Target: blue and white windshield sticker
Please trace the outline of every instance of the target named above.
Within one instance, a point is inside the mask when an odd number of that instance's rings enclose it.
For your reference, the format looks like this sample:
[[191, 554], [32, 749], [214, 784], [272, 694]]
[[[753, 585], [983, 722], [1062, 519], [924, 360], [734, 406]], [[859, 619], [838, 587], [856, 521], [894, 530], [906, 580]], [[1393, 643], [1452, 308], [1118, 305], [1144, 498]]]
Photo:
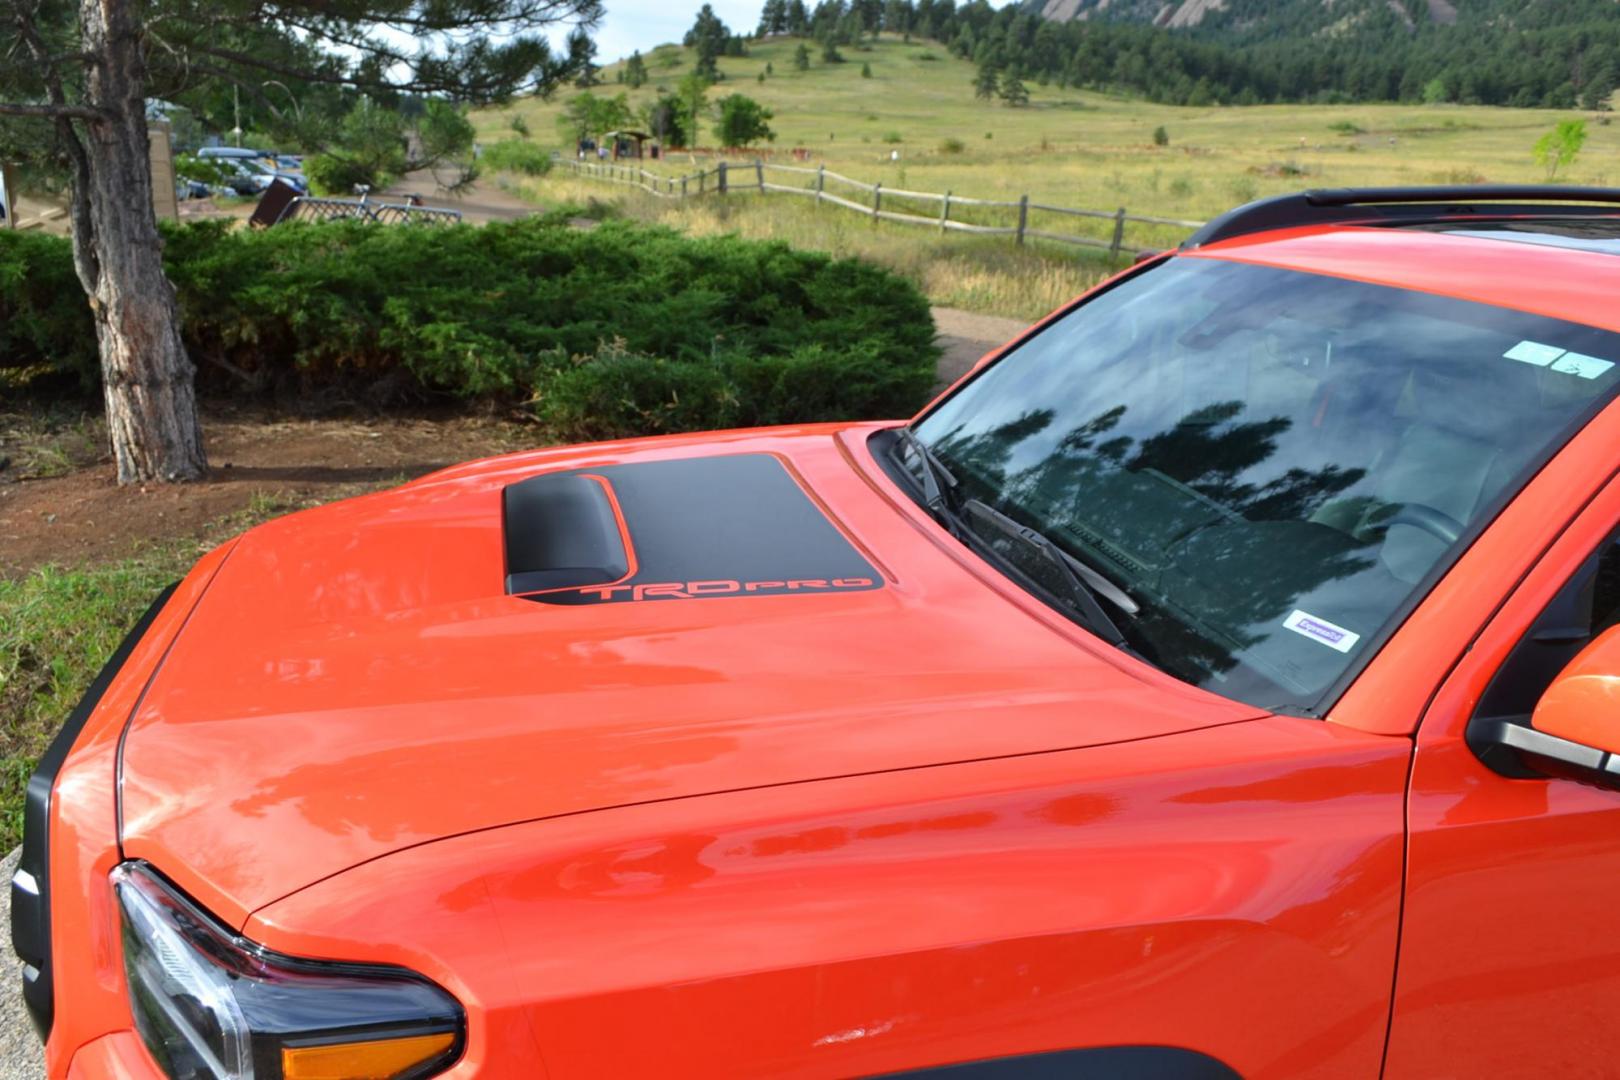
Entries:
[[1284, 627], [1343, 653], [1347, 653], [1359, 640], [1360, 635], [1330, 622], [1296, 609], [1284, 621]]
[[1560, 347], [1527, 340], [1520, 342], [1503, 354], [1505, 358], [1540, 367], [1548, 367], [1554, 371], [1594, 380], [1615, 366], [1613, 362], [1582, 354], [1566, 351]]

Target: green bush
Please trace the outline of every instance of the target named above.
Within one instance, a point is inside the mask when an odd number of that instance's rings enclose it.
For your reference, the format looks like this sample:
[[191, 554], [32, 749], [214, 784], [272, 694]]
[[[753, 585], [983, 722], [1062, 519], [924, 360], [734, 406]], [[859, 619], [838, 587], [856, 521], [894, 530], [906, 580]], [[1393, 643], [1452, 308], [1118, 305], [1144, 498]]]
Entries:
[[[165, 228], [165, 264], [181, 298], [185, 338], [205, 388], [243, 393], [243, 376], [260, 392], [336, 389], [373, 396], [434, 393], [519, 403], [530, 401], [564, 435], [583, 437], [910, 413], [929, 393], [937, 351], [927, 303], [913, 285], [871, 264], [731, 237], [692, 239], [664, 228], [611, 219], [588, 231], [569, 226], [573, 208], [542, 217], [489, 225], [440, 228], [343, 223], [282, 225], [268, 230], [233, 230], [221, 221]], [[0, 340], [95, 383], [95, 346], [65, 240], [0, 232], [0, 317]]]
[[552, 168], [551, 154], [534, 144], [517, 138], [497, 142], [483, 148], [479, 163], [482, 168], [494, 172], [507, 171], [535, 177], [546, 175]]
[[345, 197], [354, 195], [356, 185], [364, 185], [379, 191], [392, 178], [359, 158], [333, 153], [324, 153], [306, 157], [304, 164], [304, 172], [313, 191], [317, 194]]
[[87, 300], [73, 267], [68, 240], [40, 233], [0, 230], [0, 369], [17, 369], [45, 365], [80, 378], [89, 386], [95, 385], [97, 349]]

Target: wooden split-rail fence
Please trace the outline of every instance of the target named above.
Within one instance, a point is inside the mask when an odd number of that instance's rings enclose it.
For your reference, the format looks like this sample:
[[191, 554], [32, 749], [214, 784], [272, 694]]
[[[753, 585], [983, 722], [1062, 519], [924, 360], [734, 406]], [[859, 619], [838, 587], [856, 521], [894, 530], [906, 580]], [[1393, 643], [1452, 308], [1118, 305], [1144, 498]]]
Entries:
[[[1065, 207], [1035, 202], [1026, 194], [1015, 201], [972, 198], [947, 192], [939, 193], [885, 187], [881, 182], [865, 183], [819, 167], [788, 166], [763, 162], [717, 162], [712, 168], [674, 177], [645, 169], [638, 163], [577, 161], [559, 157], [557, 162], [581, 176], [633, 186], [661, 198], [683, 199], [746, 192], [799, 195], [880, 220], [970, 234], [1010, 236], [1021, 246], [1030, 238], [1109, 250], [1111, 256], [1142, 253], [1156, 249], [1126, 242], [1128, 223], [1187, 230], [1199, 229], [1205, 222], [1128, 213], [1123, 206], [1114, 211]], [[1103, 221], [1102, 235], [1062, 232], [1031, 226], [1031, 212]], [[829, 189], [829, 183], [866, 194], [860, 202]], [[918, 202], [939, 204], [937, 214], [914, 213]], [[767, 173], [801, 177], [796, 183], [781, 183], [767, 177]], [[1012, 224], [992, 224], [985, 217], [1006, 216], [1013, 215]], [[894, 209], [897, 200], [907, 209]]]

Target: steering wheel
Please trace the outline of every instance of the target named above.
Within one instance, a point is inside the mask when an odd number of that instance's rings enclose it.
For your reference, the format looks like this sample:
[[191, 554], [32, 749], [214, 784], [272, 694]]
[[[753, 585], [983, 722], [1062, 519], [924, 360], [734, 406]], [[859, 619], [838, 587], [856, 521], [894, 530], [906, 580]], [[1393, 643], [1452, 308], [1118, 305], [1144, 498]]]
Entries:
[[1406, 525], [1419, 529], [1449, 546], [1457, 542], [1465, 527], [1463, 523], [1439, 510], [1425, 504], [1413, 503], [1404, 503], [1388, 521], [1387, 526]]

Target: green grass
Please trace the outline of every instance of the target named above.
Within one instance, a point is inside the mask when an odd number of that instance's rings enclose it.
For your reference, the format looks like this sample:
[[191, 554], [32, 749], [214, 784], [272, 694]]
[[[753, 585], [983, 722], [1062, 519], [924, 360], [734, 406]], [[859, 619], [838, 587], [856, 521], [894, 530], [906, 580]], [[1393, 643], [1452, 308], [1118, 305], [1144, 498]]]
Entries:
[[[726, 78], [711, 91], [711, 100], [737, 90], [772, 108], [777, 140], [761, 154], [787, 164], [795, 147], [809, 151], [809, 163], [883, 186], [1012, 201], [1022, 195], [1053, 205], [1203, 220], [1250, 199], [1309, 187], [1543, 181], [1529, 151], [1537, 136], [1570, 113], [1486, 107], [1401, 105], [1182, 107], [1031, 83], [1030, 105], [1016, 109], [972, 97], [973, 67], [938, 44], [886, 36], [867, 49], [845, 49], [848, 62], [793, 70], [794, 38], [751, 43], [751, 56], [719, 60]], [[907, 226], [872, 226], [847, 211], [819, 212], [789, 196], [767, 196], [772, 203], [794, 202], [794, 209], [719, 211], [692, 201], [684, 215], [605, 183], [572, 186], [557, 169], [548, 180], [527, 186], [532, 197], [552, 204], [587, 193], [623, 203], [627, 212], [713, 231], [716, 221], [745, 235], [786, 239], [796, 244], [876, 258], [909, 274], [937, 302], [1030, 318], [1094, 281], [1108, 268], [1093, 255], [1058, 246], [1019, 254], [1008, 240], [984, 241]], [[473, 116], [481, 139], [509, 137], [511, 116], [522, 115], [538, 144], [561, 148], [555, 121], [572, 88], [546, 101], [531, 98]], [[1606, 114], [1591, 124], [1587, 144], [1566, 182], [1604, 185], [1620, 167], [1620, 124], [1608, 124]], [[652, 82], [627, 95], [637, 108], [676, 84], [694, 63], [691, 51], [666, 45], [646, 57]], [[1131, 225], [1126, 243], [1146, 247], [1177, 243], [1185, 230]], [[677, 153], [655, 167], [674, 175], [713, 164], [708, 156]], [[1033, 212], [1030, 227], [1071, 233], [1078, 221]], [[610, 64], [594, 93], [610, 96], [624, 90]], [[1155, 146], [1152, 132], [1163, 125], [1169, 145]], [[930, 269], [940, 259], [957, 261], [954, 271]], [[1085, 226], [1094, 235], [1107, 235], [1108, 222]], [[755, 80], [768, 62], [775, 71], [764, 83]], [[699, 142], [713, 144], [712, 126], [703, 127]], [[871, 64], [872, 78], [861, 78], [861, 63]]]

